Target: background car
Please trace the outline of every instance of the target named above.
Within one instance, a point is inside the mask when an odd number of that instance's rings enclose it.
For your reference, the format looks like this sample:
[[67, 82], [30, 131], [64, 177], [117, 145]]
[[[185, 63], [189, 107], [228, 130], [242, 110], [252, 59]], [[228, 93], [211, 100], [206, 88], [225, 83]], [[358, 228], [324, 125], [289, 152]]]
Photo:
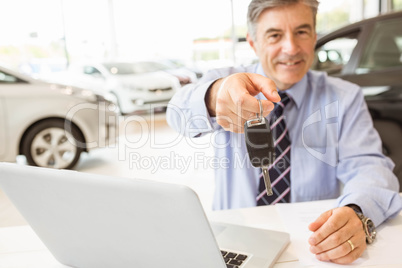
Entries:
[[184, 86], [191, 83], [196, 83], [198, 79], [197, 77], [197, 73], [196, 73], [192, 71], [187, 68], [182, 67], [178, 67], [166, 61], [164, 63], [156, 61], [144, 61], [140, 62], [136, 62], [136, 64], [141, 66], [142, 69], [147, 71], [148, 72], [152, 72], [163, 71], [173, 75], [178, 78], [181, 86]]
[[105, 63], [83, 64], [74, 64], [69, 67], [69, 83], [73, 85], [94, 90], [101, 90], [104, 92], [109, 92], [113, 94], [120, 108], [121, 114], [129, 114], [141, 110], [148, 109], [150, 104], [154, 108], [165, 107], [178, 88], [180, 88], [180, 82], [176, 77], [163, 71], [154, 71], [150, 72], [148, 68], [144, 68], [142, 64], [126, 62], [103, 62]]
[[173, 68], [175, 69], [179, 68], [180, 69], [184, 69], [190, 71], [195, 74], [197, 79], [198, 79], [202, 78], [203, 74], [203, 73], [200, 68], [197, 67], [193, 61], [186, 61], [178, 59], [160, 59], [162, 60], [157, 61], [162, 63], [165, 65], [169, 66], [169, 68]]
[[31, 78], [0, 66], [0, 161], [6, 161], [15, 162], [18, 155], [25, 155], [29, 164], [43, 167], [65, 169], [72, 168], [78, 161], [82, 152], [109, 145], [114, 143], [117, 136], [116, 126], [118, 122], [118, 110], [116, 106], [102, 97], [87, 90], [53, 84]]
[[402, 12], [395, 12], [362, 21], [339, 29], [322, 37], [317, 41], [316, 50], [316, 60], [311, 69], [326, 71], [329, 75], [345, 79], [361, 86], [370, 112], [372, 116], [374, 124], [380, 135], [383, 143], [383, 150], [395, 163], [394, 172], [398, 177], [402, 186]]

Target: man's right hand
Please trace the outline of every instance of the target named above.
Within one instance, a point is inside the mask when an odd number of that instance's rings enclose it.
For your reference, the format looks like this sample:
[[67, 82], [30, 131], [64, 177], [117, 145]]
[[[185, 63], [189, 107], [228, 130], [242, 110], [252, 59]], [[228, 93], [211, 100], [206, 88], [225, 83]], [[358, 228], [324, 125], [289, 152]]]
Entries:
[[261, 101], [263, 108], [263, 112], [264, 118], [273, 110], [274, 106], [273, 102], [278, 102], [280, 99], [275, 85], [273, 81], [259, 74], [247, 73], [235, 73], [225, 78], [219, 79], [210, 87], [206, 95], [205, 100], [210, 116], [216, 117], [218, 124], [222, 126], [225, 130], [238, 133], [244, 133], [244, 123], [248, 120], [255, 118], [256, 114], [260, 112], [258, 100], [254, 97], [261, 92], [268, 99]]

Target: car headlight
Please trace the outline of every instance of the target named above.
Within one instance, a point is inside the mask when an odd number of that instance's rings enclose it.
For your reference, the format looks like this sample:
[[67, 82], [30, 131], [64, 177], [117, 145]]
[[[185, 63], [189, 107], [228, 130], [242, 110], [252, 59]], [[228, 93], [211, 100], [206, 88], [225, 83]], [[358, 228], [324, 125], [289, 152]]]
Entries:
[[56, 84], [52, 84], [51, 87], [52, 90], [56, 90], [60, 92], [62, 94], [82, 99], [90, 103], [96, 104], [103, 103], [110, 111], [114, 111], [118, 114], [120, 112], [117, 100], [112, 94], [108, 94], [104, 95], [97, 94], [90, 90], [79, 88], [78, 88], [71, 86], [67, 86]]
[[105, 96], [97, 94], [95, 94], [96, 98], [96, 103], [104, 103], [105, 106], [111, 111], [116, 111], [118, 114], [120, 111], [116, 98], [111, 94], [106, 94]]
[[84, 99], [89, 102], [94, 103], [104, 102], [107, 104], [116, 104], [114, 99], [98, 94], [97, 94], [90, 90], [77, 88], [69, 87], [65, 87], [60, 91], [64, 94], [69, 95], [83, 99]]
[[59, 91], [61, 94], [79, 98], [84, 99], [90, 102], [96, 102], [97, 98], [95, 93], [89, 90], [77, 88], [67, 85], [51, 84], [50, 88], [53, 90]]

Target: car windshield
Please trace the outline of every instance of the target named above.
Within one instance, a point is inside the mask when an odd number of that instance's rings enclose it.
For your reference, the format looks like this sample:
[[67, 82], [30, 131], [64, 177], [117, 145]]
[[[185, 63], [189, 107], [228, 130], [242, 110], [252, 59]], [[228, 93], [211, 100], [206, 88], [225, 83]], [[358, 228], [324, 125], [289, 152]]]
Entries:
[[143, 73], [159, 71], [168, 69], [168, 67], [164, 65], [157, 62], [138, 62], [134, 63], [105, 63], [103, 64], [108, 71], [113, 75], [139, 74]]

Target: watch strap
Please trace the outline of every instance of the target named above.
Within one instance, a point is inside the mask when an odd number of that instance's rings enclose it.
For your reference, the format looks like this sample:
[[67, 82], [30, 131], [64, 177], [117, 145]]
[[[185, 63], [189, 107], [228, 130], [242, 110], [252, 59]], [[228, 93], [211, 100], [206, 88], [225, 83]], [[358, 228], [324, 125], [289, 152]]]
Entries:
[[366, 237], [366, 240], [367, 244], [372, 244], [376, 236], [376, 229], [371, 219], [365, 216], [362, 212], [361, 208], [355, 204], [349, 204], [345, 206], [347, 206], [353, 209], [360, 220], [361, 220]]

